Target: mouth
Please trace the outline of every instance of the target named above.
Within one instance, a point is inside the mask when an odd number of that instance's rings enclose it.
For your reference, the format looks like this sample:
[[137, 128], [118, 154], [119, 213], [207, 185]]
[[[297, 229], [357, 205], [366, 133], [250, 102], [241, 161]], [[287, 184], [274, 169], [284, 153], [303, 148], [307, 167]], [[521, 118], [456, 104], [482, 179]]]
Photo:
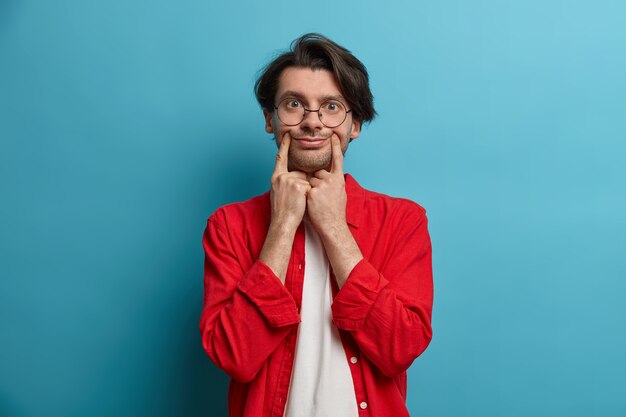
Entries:
[[323, 147], [322, 146], [328, 141], [328, 136], [327, 138], [307, 137], [304, 137], [300, 138], [292, 138], [303, 148], [310, 148], [310, 149]]

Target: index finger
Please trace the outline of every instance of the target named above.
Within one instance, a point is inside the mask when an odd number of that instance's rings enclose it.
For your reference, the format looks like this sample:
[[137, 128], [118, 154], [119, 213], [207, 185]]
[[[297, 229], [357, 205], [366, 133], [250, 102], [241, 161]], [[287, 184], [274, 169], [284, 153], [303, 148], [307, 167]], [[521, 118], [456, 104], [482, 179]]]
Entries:
[[288, 172], [288, 153], [291, 137], [287, 134], [285, 134], [280, 144], [278, 152], [276, 156], [276, 161], [274, 171], [275, 174]]
[[339, 138], [335, 134], [331, 138], [332, 156], [332, 160], [331, 173], [335, 173], [339, 172], [339, 173], [343, 174], [343, 155]]

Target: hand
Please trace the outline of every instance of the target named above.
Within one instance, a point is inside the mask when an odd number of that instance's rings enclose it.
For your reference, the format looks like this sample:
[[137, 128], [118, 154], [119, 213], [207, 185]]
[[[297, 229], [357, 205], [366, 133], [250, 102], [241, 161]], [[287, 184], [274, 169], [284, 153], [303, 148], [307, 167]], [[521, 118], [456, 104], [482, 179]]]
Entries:
[[306, 196], [311, 187], [304, 172], [296, 171], [288, 172], [288, 153], [291, 139], [289, 135], [285, 134], [280, 145], [276, 158], [275, 168], [271, 178], [270, 198], [271, 202], [271, 220], [264, 244], [259, 255], [259, 260], [265, 263], [284, 285], [286, 278], [286, 273], [295, 235], [304, 215], [306, 208]]
[[324, 169], [315, 172], [309, 180], [311, 188], [307, 195], [307, 213], [313, 225], [320, 234], [330, 233], [347, 227], [346, 218], [346, 210], [347, 198], [345, 188], [345, 182], [343, 170], [343, 156], [339, 139], [334, 133], [331, 138], [331, 143], [332, 155], [330, 172]]
[[299, 171], [288, 171], [288, 153], [291, 140], [290, 136], [286, 133], [283, 137], [277, 154], [275, 167], [271, 179], [271, 188], [270, 192], [271, 206], [271, 222], [275, 225], [281, 225], [285, 226], [290, 230], [295, 230], [300, 224], [303, 218], [306, 208], [306, 195], [312, 187], [306, 179], [306, 173]]

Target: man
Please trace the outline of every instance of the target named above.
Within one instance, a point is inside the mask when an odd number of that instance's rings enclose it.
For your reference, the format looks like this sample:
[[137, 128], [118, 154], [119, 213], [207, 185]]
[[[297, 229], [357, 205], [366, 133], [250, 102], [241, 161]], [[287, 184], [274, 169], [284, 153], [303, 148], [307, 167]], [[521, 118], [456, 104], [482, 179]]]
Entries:
[[223, 206], [209, 217], [202, 241], [205, 252], [205, 293], [200, 325], [203, 346], [210, 358], [231, 377], [228, 402], [230, 416], [307, 417], [406, 416], [406, 370], [431, 341], [432, 277], [430, 242], [424, 208], [408, 200], [391, 197], [364, 189], [348, 174], [343, 174], [343, 156], [350, 141], [359, 137], [362, 123], [371, 121], [375, 114], [366, 68], [347, 50], [319, 34], [307, 34], [293, 42], [292, 49], [268, 64], [254, 88], [264, 114], [266, 131], [274, 135], [278, 149], [269, 192], [246, 201]]

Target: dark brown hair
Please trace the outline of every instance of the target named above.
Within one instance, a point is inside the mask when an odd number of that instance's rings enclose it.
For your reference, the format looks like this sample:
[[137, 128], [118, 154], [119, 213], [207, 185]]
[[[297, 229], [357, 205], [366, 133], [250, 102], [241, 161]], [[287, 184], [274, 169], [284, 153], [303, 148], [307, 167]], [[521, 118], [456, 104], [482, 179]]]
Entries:
[[257, 80], [254, 87], [255, 95], [261, 107], [271, 112], [274, 110], [274, 101], [278, 86], [279, 78], [285, 68], [292, 67], [307, 67], [314, 70], [323, 69], [332, 72], [335, 76], [343, 96], [346, 98], [356, 120], [363, 122], [369, 122], [377, 115], [373, 105], [373, 97], [369, 87], [369, 80], [366, 68], [351, 52], [322, 35], [315, 33], [310, 33], [302, 36], [292, 42], [290, 50], [281, 54], [266, 66]]

